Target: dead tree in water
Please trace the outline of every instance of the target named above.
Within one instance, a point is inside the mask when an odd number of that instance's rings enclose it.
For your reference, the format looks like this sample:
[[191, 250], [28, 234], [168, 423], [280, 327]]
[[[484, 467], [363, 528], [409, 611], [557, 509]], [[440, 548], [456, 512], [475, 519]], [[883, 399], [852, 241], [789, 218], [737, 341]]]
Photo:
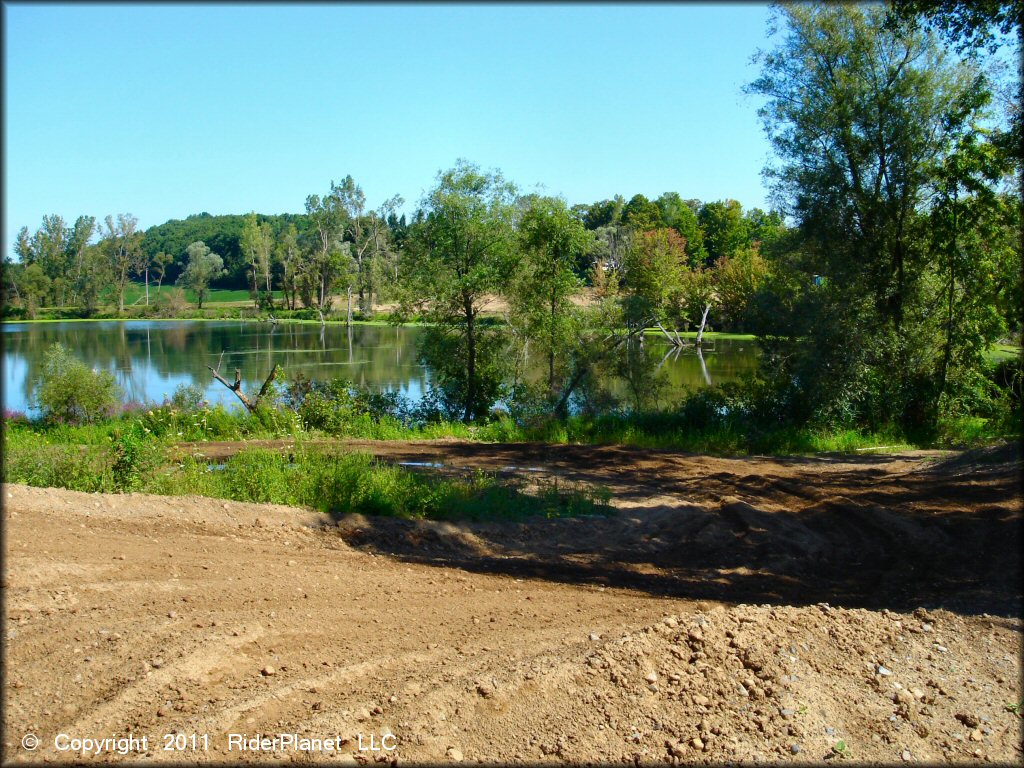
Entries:
[[240, 369], [235, 368], [235, 383], [230, 383], [218, 372], [223, 359], [224, 352], [222, 351], [216, 368], [207, 366], [215, 378], [236, 395], [250, 413], [255, 412], [261, 399], [268, 391], [278, 372], [279, 365], [275, 364], [255, 397], [251, 400], [241, 390], [241, 382]]

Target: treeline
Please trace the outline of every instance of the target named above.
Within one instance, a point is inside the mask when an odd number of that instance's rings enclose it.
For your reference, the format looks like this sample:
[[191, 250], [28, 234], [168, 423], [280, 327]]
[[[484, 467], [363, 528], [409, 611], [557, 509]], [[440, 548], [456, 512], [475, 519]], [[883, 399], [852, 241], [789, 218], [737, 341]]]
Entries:
[[[136, 219], [128, 213], [100, 221], [83, 215], [70, 226], [58, 215], [47, 215], [34, 233], [23, 226], [14, 245], [19, 261], [6, 263], [4, 288], [8, 305], [32, 318], [42, 306], [78, 310], [86, 317], [95, 313], [105, 298], [123, 312], [125, 291], [133, 281], [148, 285], [158, 297], [166, 284], [194, 288], [201, 303], [210, 289], [248, 290], [256, 306], [273, 309], [273, 292], [284, 293], [283, 309], [314, 308], [330, 311], [336, 292], [354, 291], [355, 310], [367, 316], [376, 300], [395, 298], [400, 280], [402, 253], [412, 228], [423, 225], [424, 210], [414, 211], [412, 224], [396, 212], [402, 198], [393, 198], [376, 210], [366, 210], [362, 189], [348, 176], [322, 196], [309, 196], [305, 213], [272, 215], [258, 214], [213, 216], [205, 212], [138, 231]], [[572, 271], [586, 284], [592, 284], [594, 265], [600, 262], [605, 270], [622, 271], [637, 233], [671, 232], [669, 247], [679, 252], [681, 264], [690, 269], [711, 269], [723, 259], [754, 248], [769, 248], [786, 231], [780, 212], [746, 209], [736, 200], [704, 202], [669, 192], [652, 201], [640, 194], [572, 206], [568, 211], [591, 236], [578, 255]], [[533, 195], [520, 198], [519, 207], [526, 211]], [[724, 321], [731, 323], [739, 314], [730, 311]], [[205, 248], [189, 248], [200, 242]]]

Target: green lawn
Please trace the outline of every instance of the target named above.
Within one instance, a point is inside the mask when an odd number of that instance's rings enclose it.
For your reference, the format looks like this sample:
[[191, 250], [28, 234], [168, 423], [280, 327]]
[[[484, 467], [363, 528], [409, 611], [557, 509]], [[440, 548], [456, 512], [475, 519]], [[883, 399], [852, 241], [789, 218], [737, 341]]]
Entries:
[[[239, 303], [253, 303], [248, 289], [235, 290], [214, 289], [209, 291], [203, 306], [218, 304]], [[126, 287], [125, 296], [125, 306], [145, 303], [145, 288], [144, 284], [131, 283]], [[102, 297], [104, 302], [116, 306], [117, 298], [117, 292], [110, 288]], [[191, 289], [185, 289], [185, 296], [187, 301], [194, 304], [198, 301], [195, 292]], [[150, 284], [150, 304], [155, 302], [158, 295], [156, 285]], [[274, 291], [275, 300], [282, 300], [283, 296], [280, 291]], [[171, 290], [175, 286], [164, 286], [162, 290]]]
[[995, 361], [1001, 361], [1018, 357], [1021, 353], [1021, 346], [1006, 344], [996, 344], [986, 352], [986, 358]]

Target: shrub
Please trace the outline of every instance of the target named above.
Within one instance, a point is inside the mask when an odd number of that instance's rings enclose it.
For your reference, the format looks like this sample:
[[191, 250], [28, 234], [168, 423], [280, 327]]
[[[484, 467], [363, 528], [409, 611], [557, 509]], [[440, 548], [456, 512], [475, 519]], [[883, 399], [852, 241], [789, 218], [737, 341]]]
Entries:
[[200, 409], [205, 403], [204, 397], [205, 393], [201, 387], [195, 384], [181, 384], [175, 390], [170, 399], [170, 405], [175, 408], [184, 411], [195, 411]]
[[140, 422], [136, 421], [123, 431], [113, 434], [113, 460], [111, 471], [114, 487], [117, 491], [124, 492], [138, 490], [143, 487], [150, 473], [160, 462], [159, 450], [156, 444], [147, 438]]
[[42, 375], [37, 386], [36, 401], [44, 419], [51, 421], [78, 423], [90, 423], [110, 415], [119, 404], [120, 389], [110, 371], [90, 370], [86, 364], [77, 359], [60, 343], [56, 343], [45, 352]]

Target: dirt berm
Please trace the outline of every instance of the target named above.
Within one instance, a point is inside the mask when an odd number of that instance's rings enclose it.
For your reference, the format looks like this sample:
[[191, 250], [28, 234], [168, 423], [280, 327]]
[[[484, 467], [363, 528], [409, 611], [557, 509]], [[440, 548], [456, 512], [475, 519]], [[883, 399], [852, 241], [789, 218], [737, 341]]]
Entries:
[[400, 462], [438, 463], [452, 473], [479, 467], [605, 484], [617, 510], [610, 518], [460, 525], [349, 517], [337, 520], [299, 509], [197, 498], [97, 495], [10, 485], [4, 487], [4, 761], [247, 761], [570, 763], [758, 762], [1021, 762], [1020, 454], [1016, 446], [959, 454], [732, 460], [617, 448], [364, 443], [354, 446]]

